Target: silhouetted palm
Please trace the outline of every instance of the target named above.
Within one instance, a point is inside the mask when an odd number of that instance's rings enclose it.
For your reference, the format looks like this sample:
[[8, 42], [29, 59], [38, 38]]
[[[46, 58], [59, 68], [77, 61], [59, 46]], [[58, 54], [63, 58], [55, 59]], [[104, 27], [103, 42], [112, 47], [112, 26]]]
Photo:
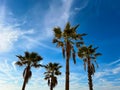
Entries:
[[68, 22], [65, 27], [63, 31], [62, 31], [60, 27], [58, 27], [54, 28], [54, 34], [55, 36], [53, 40], [54, 41], [52, 42], [57, 44], [57, 47], [61, 47], [62, 49], [63, 57], [66, 58], [66, 77], [65, 86], [65, 90], [69, 90], [69, 70], [70, 72], [69, 67], [69, 62], [71, 55], [72, 52], [72, 55], [74, 63], [76, 63], [76, 59], [75, 58], [76, 54], [75, 53], [75, 49], [74, 49], [76, 44], [77, 47], [81, 45], [79, 44], [83, 44], [83, 40], [82, 36], [84, 36], [87, 34], [78, 34], [76, 33], [76, 29], [77, 29], [79, 25], [77, 25], [73, 27], [71, 27], [69, 22]]
[[92, 45], [88, 46], [87, 48], [87, 46], [83, 46], [79, 48], [78, 55], [79, 57], [83, 59], [84, 63], [84, 70], [85, 68], [85, 71], [87, 66], [88, 75], [88, 79], [89, 83], [88, 81], [89, 86], [89, 90], [93, 90], [92, 76], [92, 74], [93, 76], [95, 72], [95, 68], [94, 64], [96, 64], [98, 68], [98, 65], [96, 61], [97, 56], [100, 56], [102, 54], [100, 53], [96, 53], [96, 49], [98, 48], [92, 48]]
[[32, 75], [31, 67], [39, 68], [41, 65], [40, 63], [39, 65], [39, 61], [43, 60], [42, 59], [42, 57], [38, 55], [38, 54], [34, 52], [30, 53], [29, 52], [25, 52], [25, 55], [24, 56], [18, 55], [16, 56], [19, 58], [19, 62], [18, 60], [15, 64], [20, 66], [24, 66], [22, 65], [26, 66], [26, 67], [23, 72], [23, 76], [24, 80], [22, 88], [22, 90], [25, 90], [25, 87]]
[[48, 80], [48, 86], [50, 86], [50, 90], [54, 90], [53, 89], [57, 84], [58, 83], [57, 80], [57, 76], [62, 74], [61, 73], [59, 70], [62, 66], [61, 66], [57, 63], [50, 63], [45, 66], [46, 72], [44, 73], [45, 75], [45, 80]]

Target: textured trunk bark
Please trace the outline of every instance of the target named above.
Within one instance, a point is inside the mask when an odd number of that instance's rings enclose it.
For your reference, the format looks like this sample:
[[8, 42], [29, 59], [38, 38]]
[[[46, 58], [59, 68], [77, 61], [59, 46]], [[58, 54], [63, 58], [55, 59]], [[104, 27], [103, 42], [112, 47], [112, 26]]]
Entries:
[[51, 83], [50, 90], [53, 90], [53, 87]]
[[54, 76], [52, 71], [52, 77], [50, 82], [51, 82], [50, 86], [50, 90], [53, 90], [53, 78]]
[[66, 59], [66, 81], [65, 90], [69, 90], [69, 59]]
[[25, 90], [25, 85], [26, 87], [25, 80], [24, 78], [24, 84], [23, 82], [22, 90]]
[[28, 80], [28, 74], [27, 76], [28, 72], [29, 74], [30, 66], [27, 66], [27, 68], [25, 72], [25, 75], [23, 76], [24, 80], [23, 87], [22, 85], [22, 90], [25, 90], [26, 84], [26, 83]]
[[70, 44], [67, 40], [66, 47], [66, 77], [65, 86], [65, 90], [69, 90], [69, 70], [70, 72], [69, 67], [69, 62], [71, 50], [71, 48]]
[[90, 68], [90, 58], [88, 58], [88, 78], [89, 90], [93, 90], [92, 77], [91, 71]]

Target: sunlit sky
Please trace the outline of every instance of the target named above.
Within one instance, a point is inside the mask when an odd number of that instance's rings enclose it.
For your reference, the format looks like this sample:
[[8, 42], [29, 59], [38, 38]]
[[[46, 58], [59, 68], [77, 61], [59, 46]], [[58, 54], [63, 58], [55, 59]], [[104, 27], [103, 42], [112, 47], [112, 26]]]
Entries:
[[[62, 75], [58, 77], [58, 85], [53, 90], [64, 90], [65, 84], [64, 86], [65, 76], [65, 61], [62, 57], [61, 49], [56, 47], [52, 42], [53, 36], [53, 28], [56, 26], [64, 27], [67, 21], [70, 21], [72, 26], [77, 25], [75, 24], [80, 24], [80, 26], [77, 30], [78, 33], [87, 33], [88, 35], [84, 37], [85, 42], [87, 45], [92, 44], [95, 46], [99, 46], [98, 52], [103, 54], [97, 60], [99, 66], [96, 70], [94, 77], [93, 75], [94, 90], [120, 90], [120, 4], [120, 0], [0, 0], [0, 90], [21, 90], [21, 88], [23, 83], [23, 79], [22, 74], [24, 67], [19, 67], [14, 64], [18, 59], [15, 55], [24, 55], [24, 52], [27, 51], [32, 52], [32, 51], [36, 52], [43, 57], [42, 64], [46, 64], [49, 62], [58, 62], [64, 67], [61, 69]], [[74, 65], [72, 59], [70, 62], [70, 90], [88, 90], [87, 72], [84, 71], [83, 64], [82, 60], [77, 57], [77, 63], [78, 64]], [[36, 69], [32, 68], [33, 75], [29, 82], [26, 86], [26, 90], [49, 90], [47, 83], [44, 79], [44, 69], [40, 68], [41, 69]]]

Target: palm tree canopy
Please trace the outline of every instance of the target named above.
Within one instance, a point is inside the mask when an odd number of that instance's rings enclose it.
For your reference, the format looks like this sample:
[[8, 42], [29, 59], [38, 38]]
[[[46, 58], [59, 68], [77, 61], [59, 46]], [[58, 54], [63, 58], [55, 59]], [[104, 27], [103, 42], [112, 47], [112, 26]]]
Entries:
[[88, 46], [83, 46], [79, 48], [78, 55], [79, 57], [83, 59], [84, 63], [84, 68], [86, 71], [86, 67], [88, 64], [88, 60], [90, 60], [90, 67], [92, 75], [95, 73], [95, 69], [94, 62], [97, 66], [98, 68], [98, 65], [96, 61], [96, 58], [101, 55], [103, 54], [99, 53], [96, 53], [96, 51], [98, 47], [94, 48], [92, 47], [94, 46], [90, 45], [87, 47]]
[[[54, 37], [55, 36], [53, 40], [53, 43], [56, 43], [57, 47], [61, 47], [62, 49], [63, 57], [65, 58], [66, 57], [70, 58], [71, 57], [71, 53], [73, 58], [74, 63], [76, 63], [76, 59], [75, 56], [76, 58], [76, 53], [74, 47], [74, 45], [78, 47], [82, 44], [84, 44], [82, 36], [88, 35], [84, 33], [82, 34], [77, 34], [76, 31], [76, 29], [80, 26], [78, 25], [71, 27], [70, 23], [68, 22], [65, 27], [63, 31], [62, 31], [60, 27], [56, 27], [53, 29], [54, 33]], [[66, 52], [69, 52], [67, 55]]]
[[26, 52], [25, 51], [24, 56], [19, 55], [15, 55], [19, 58], [19, 62], [18, 60], [15, 64], [20, 66], [27, 65], [32, 66], [36, 68], [41, 66], [41, 64], [37, 63], [43, 59], [43, 58], [36, 53], [35, 52], [29, 53], [30, 52]]

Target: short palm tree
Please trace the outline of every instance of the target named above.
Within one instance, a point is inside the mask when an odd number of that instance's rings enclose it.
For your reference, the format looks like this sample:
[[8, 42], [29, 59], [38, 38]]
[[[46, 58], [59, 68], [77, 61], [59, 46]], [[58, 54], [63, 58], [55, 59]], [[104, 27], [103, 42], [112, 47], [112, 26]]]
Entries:
[[75, 49], [76, 45], [77, 47], [81, 45], [79, 44], [83, 44], [83, 40], [82, 36], [84, 36], [87, 34], [78, 34], [76, 33], [76, 29], [77, 29], [79, 25], [77, 25], [73, 27], [72, 28], [69, 22], [68, 22], [65, 27], [63, 31], [62, 31], [60, 27], [55, 27], [53, 31], [54, 31], [54, 36], [55, 36], [53, 40], [54, 41], [52, 42], [57, 44], [57, 47], [61, 47], [62, 49], [63, 57], [66, 58], [66, 75], [65, 86], [65, 90], [69, 90], [69, 76], [70, 70], [69, 65], [69, 61], [71, 57], [71, 53], [72, 54], [73, 60], [75, 65], [76, 61], [75, 56], [76, 58]]
[[29, 52], [25, 52], [25, 55], [24, 56], [18, 55], [16, 55], [19, 59], [15, 64], [19, 66], [25, 66], [26, 67], [23, 72], [23, 76], [24, 80], [22, 88], [22, 90], [25, 90], [25, 87], [32, 75], [31, 67], [37, 68], [41, 66], [41, 64], [39, 64], [39, 61], [43, 60], [42, 59], [42, 57], [38, 55], [38, 54], [34, 52], [30, 53]]
[[93, 74], [94, 76], [95, 70], [95, 66], [94, 65], [95, 63], [98, 68], [98, 65], [96, 61], [97, 56], [100, 56], [102, 54], [100, 53], [96, 53], [96, 49], [98, 48], [93, 48], [91, 44], [90, 46], [86, 47], [88, 46], [83, 46], [79, 48], [78, 55], [79, 57], [83, 59], [84, 63], [84, 67], [85, 71], [87, 66], [88, 77], [88, 80], [89, 84], [88, 82], [89, 86], [89, 90], [93, 90], [92, 76]]
[[53, 89], [57, 84], [58, 83], [57, 80], [57, 76], [62, 74], [61, 73], [59, 70], [62, 66], [61, 66], [57, 63], [51, 63], [47, 64], [46, 66], [44, 66], [46, 70], [45, 74], [44, 72], [45, 76], [45, 80], [48, 80], [48, 86], [50, 86], [50, 90], [54, 90]]

